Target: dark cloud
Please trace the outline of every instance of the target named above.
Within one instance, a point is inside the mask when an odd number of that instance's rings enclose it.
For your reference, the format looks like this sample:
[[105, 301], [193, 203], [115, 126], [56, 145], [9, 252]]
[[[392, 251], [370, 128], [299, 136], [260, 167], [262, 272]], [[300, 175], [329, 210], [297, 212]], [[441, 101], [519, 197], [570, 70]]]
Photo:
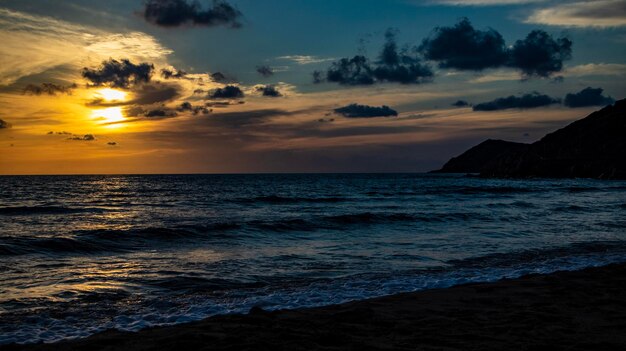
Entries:
[[261, 65], [263, 66], [257, 66], [256, 69], [257, 73], [258, 73], [264, 77], [269, 77], [275, 74], [274, 73], [274, 72], [271, 67], [270, 67], [266, 65]]
[[222, 82], [229, 81], [229, 77], [228, 79], [223, 73], [219, 72], [214, 72], [216, 73], [211, 74], [211, 78], [216, 82]]
[[564, 101], [564, 105], [570, 107], [574, 108], [579, 107], [596, 106], [600, 106], [612, 104], [615, 100], [611, 97], [603, 96], [603, 88], [594, 88], [588, 87], [577, 93], [570, 93], [566, 95]]
[[140, 88], [133, 91], [135, 98], [127, 103], [134, 104], [145, 105], [159, 103], [169, 101], [174, 99], [179, 96], [180, 92], [179, 91], [180, 87], [176, 85], [155, 84], [153, 85], [144, 85]]
[[422, 63], [416, 51], [408, 48], [399, 49], [396, 40], [396, 31], [392, 30], [388, 30], [385, 35], [386, 41], [379, 56], [379, 60], [372, 64], [367, 57], [361, 55], [357, 55], [352, 58], [344, 58], [338, 61], [332, 63], [331, 67], [327, 70], [325, 75], [321, 72], [317, 71], [313, 73], [313, 79], [315, 83], [320, 83], [324, 80], [345, 85], [370, 85], [375, 83], [392, 82], [406, 84], [417, 84], [427, 82], [431, 80], [434, 74], [429, 66]]
[[452, 106], [459, 107], [468, 107], [472, 105], [468, 102], [464, 100], [458, 100], [452, 104]]
[[177, 113], [174, 111], [170, 109], [166, 108], [161, 108], [159, 109], [154, 109], [146, 111], [143, 115], [146, 117], [151, 118], [156, 118], [154, 117], [161, 118], [165, 118], [176, 117]]
[[195, 106], [193, 105], [189, 102], [183, 102], [177, 109], [177, 111], [182, 112], [192, 112], [193, 115], [196, 115], [200, 113], [205, 114], [205, 115], [210, 113], [211, 112], [209, 109], [204, 106]]
[[263, 96], [270, 97], [279, 97], [284, 96], [272, 85], [268, 85], [264, 86], [260, 86], [256, 88], [257, 91], [262, 93]]
[[566, 38], [561, 38], [555, 39], [543, 30], [534, 30], [523, 40], [518, 40], [511, 50], [511, 58], [510, 65], [521, 70], [524, 76], [529, 77], [535, 76], [544, 77], [548, 77], [557, 72], [561, 71], [563, 67], [563, 61], [571, 58], [572, 52], [572, 42]]
[[473, 111], [492, 111], [515, 108], [524, 109], [542, 107], [560, 103], [560, 99], [553, 98], [547, 95], [541, 94], [537, 92], [527, 94], [517, 97], [512, 95], [508, 97], [498, 98], [489, 102], [480, 103], [473, 106]]
[[[326, 80], [344, 85], [370, 85], [375, 83], [373, 71], [370, 65], [369, 61], [365, 56], [357, 55], [350, 59], [346, 58], [341, 59], [333, 63], [326, 73]], [[317, 82], [323, 81], [318, 76]]]
[[117, 142], [107, 142], [107, 145], [112, 146], [117, 146]]
[[210, 94], [209, 94], [208, 98], [213, 99], [236, 99], [244, 97], [244, 93], [238, 86], [228, 85], [223, 88], [219, 88], [215, 90]]
[[68, 140], [81, 141], [92, 141], [96, 140], [95, 136], [92, 134], [86, 134], [82, 136], [76, 135], [69, 138], [68, 139]]
[[161, 76], [165, 79], [179, 79], [184, 78], [187, 74], [187, 72], [181, 70], [169, 69], [162, 69], [161, 72]]
[[185, 25], [198, 26], [206, 26], [208, 27], [222, 25], [237, 28], [241, 26], [239, 20], [242, 15], [241, 12], [228, 3], [222, 0], [214, 0], [211, 7], [207, 9], [203, 9], [197, 1], [177, 0], [146, 0], [143, 16], [145, 20], [155, 25], [166, 27], [177, 27]]
[[344, 107], [338, 108], [334, 110], [334, 112], [348, 118], [360, 118], [383, 117], [396, 116], [399, 114], [394, 110], [389, 107], [384, 105], [380, 107], [369, 106], [365, 105], [351, 104]]
[[6, 129], [11, 128], [11, 124], [10, 124], [7, 122], [1, 119], [0, 120], [0, 129]]
[[77, 84], [74, 84], [67, 86], [60, 85], [52, 83], [43, 83], [39, 85], [29, 84], [23, 89], [23, 94], [28, 95], [35, 95], [39, 96], [40, 95], [45, 94], [53, 96], [59, 94], [68, 94], [68, 95], [72, 93], [73, 89], [77, 88]]
[[508, 52], [502, 34], [491, 28], [484, 31], [476, 30], [467, 18], [463, 18], [460, 22], [451, 27], [436, 27], [429, 38], [424, 39], [419, 49], [427, 60], [437, 61], [441, 68], [453, 68], [463, 70], [482, 70], [488, 68], [498, 67], [504, 65], [508, 59]]
[[528, 34], [525, 39], [517, 41], [512, 47], [508, 48], [501, 34], [492, 28], [483, 31], [475, 29], [467, 18], [463, 18], [460, 22], [451, 27], [437, 27], [429, 38], [424, 39], [419, 49], [426, 59], [438, 62], [438, 67], [478, 71], [490, 68], [496, 68], [505, 66], [521, 70], [524, 77], [528, 78], [533, 76], [547, 77], [562, 70], [564, 61], [571, 58], [572, 48], [572, 42], [566, 38], [554, 38], [543, 30], [535, 30]]
[[118, 88], [128, 88], [133, 85], [150, 82], [154, 69], [154, 65], [147, 63], [143, 63], [135, 64], [126, 59], [119, 61], [114, 59], [110, 59], [103, 62], [99, 68], [92, 69], [84, 67], [82, 71], [82, 76], [91, 82], [95, 86], [101, 86], [105, 85]]

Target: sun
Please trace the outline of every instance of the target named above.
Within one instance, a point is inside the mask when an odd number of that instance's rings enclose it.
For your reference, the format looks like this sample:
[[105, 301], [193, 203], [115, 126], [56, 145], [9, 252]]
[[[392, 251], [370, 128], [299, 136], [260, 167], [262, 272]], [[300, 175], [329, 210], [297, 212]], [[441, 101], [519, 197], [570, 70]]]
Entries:
[[126, 119], [123, 114], [122, 107], [111, 107], [106, 109], [94, 110], [92, 113], [92, 119], [99, 121], [103, 124], [107, 124], [112, 126], [116, 124], [116, 122], [121, 122]]
[[103, 99], [105, 101], [123, 101], [126, 99], [127, 93], [123, 91], [109, 88], [103, 88], [105, 89], [101, 89], [96, 92], [96, 97], [99, 98]]

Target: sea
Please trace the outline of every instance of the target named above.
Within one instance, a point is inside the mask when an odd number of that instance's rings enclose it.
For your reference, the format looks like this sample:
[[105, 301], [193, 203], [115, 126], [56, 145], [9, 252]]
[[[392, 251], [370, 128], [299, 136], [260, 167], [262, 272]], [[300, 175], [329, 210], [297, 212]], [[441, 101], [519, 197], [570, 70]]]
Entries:
[[507, 180], [440, 174], [268, 174], [264, 175], [126, 175], [80, 176], [0, 176], [0, 344], [48, 342], [83, 337], [108, 329], [137, 330], [147, 327], [183, 323], [221, 314], [246, 313], [254, 306], [269, 310], [320, 306], [407, 292], [544, 273], [626, 262], [626, 181], [578, 180]]

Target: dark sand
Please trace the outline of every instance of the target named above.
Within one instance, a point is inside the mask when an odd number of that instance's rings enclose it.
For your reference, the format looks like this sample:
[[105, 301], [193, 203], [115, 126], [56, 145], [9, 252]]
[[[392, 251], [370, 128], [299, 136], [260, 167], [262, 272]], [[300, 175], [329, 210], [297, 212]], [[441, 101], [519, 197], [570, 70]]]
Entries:
[[8, 349], [45, 350], [337, 350], [626, 350], [626, 264], [622, 264], [573, 272], [563, 272], [547, 275], [536, 275], [493, 283], [465, 285], [446, 289], [410, 293], [320, 308], [271, 312], [257, 310], [248, 315], [220, 316], [189, 324], [149, 329], [136, 333], [109, 331], [85, 339], [49, 345], [32, 345], [27, 347], [9, 346]]

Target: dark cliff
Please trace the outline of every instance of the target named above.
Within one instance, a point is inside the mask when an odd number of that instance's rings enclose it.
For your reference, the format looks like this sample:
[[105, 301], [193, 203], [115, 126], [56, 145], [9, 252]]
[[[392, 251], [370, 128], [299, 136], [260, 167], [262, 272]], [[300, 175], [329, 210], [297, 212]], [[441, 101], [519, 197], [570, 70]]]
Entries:
[[469, 150], [460, 156], [452, 159], [438, 172], [471, 173], [479, 173], [485, 177], [502, 177], [525, 178], [531, 177], [576, 178], [626, 179], [626, 98], [604, 108], [553, 133], [530, 145], [489, 140]]

